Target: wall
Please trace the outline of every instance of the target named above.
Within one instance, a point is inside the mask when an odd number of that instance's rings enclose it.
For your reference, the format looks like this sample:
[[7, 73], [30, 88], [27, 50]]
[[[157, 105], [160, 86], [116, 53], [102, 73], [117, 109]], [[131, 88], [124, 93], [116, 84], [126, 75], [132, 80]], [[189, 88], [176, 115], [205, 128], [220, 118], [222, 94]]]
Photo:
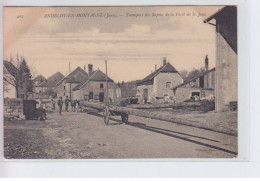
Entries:
[[[209, 74], [204, 75], [204, 88], [208, 88], [215, 89], [215, 71], [212, 71], [208, 73]], [[208, 84], [206, 83], [208, 80]]]
[[[180, 87], [175, 90], [174, 98], [175, 102], [179, 103], [180, 102], [184, 102], [186, 100], [190, 99], [192, 91], [193, 92], [200, 92], [200, 98], [201, 100], [206, 99], [208, 99], [209, 100], [214, 98], [214, 91], [213, 89], [209, 89], [193, 88], [184, 87]], [[202, 94], [203, 96], [202, 92], [204, 92], [205, 96], [203, 98]]]
[[237, 78], [238, 80], [237, 73], [237, 55], [234, 51], [229, 45], [226, 41], [221, 35], [221, 34], [217, 32], [217, 46], [216, 73], [216, 86], [215, 90], [216, 90], [215, 96], [216, 100], [215, 104], [216, 112], [226, 111], [230, 108], [228, 106], [230, 101], [237, 101], [238, 92], [237, 91]]
[[148, 100], [146, 101], [151, 102], [153, 100], [154, 94], [153, 89], [153, 85], [139, 85], [141, 86], [137, 86], [137, 94], [136, 94], [138, 98], [138, 102], [140, 103], [144, 103], [143, 91], [144, 89], [148, 89]]
[[[106, 93], [106, 82], [98, 82], [90, 81], [84, 85], [81, 89], [77, 91], [73, 91], [73, 95], [77, 97], [78, 100], [84, 100], [85, 95], [86, 96], [89, 97], [89, 92], [93, 92], [94, 94], [94, 99], [93, 101], [99, 101], [99, 93], [103, 92], [105, 96], [105, 100], [107, 96]], [[108, 89], [114, 89], [115, 85], [116, 86], [114, 82], [108, 82]], [[103, 88], [100, 88], [100, 83], [103, 83]], [[115, 92], [114, 94], [115, 91], [112, 92], [113, 95], [109, 94], [112, 96], [114, 96]], [[91, 101], [93, 100], [89, 100]]]
[[121, 91], [121, 96], [122, 98], [126, 98], [131, 97], [136, 95], [137, 91], [137, 87], [136, 85], [132, 85], [128, 86], [123, 85], [120, 87]]
[[5, 120], [25, 120], [25, 116], [23, 114], [23, 99], [19, 98], [5, 98], [4, 101], [4, 110], [3, 112]]
[[191, 95], [191, 92], [200, 92], [200, 89], [198, 88], [190, 88], [184, 87], [180, 87], [175, 90], [174, 98], [175, 102], [179, 103], [180, 102], [184, 102], [186, 100], [190, 99]]
[[154, 93], [155, 97], [164, 97], [164, 95], [173, 96], [173, 92], [170, 88], [166, 88], [166, 82], [171, 82], [171, 88], [176, 86], [182, 83], [183, 83], [183, 79], [181, 77], [178, 73], [159, 73], [154, 79]]

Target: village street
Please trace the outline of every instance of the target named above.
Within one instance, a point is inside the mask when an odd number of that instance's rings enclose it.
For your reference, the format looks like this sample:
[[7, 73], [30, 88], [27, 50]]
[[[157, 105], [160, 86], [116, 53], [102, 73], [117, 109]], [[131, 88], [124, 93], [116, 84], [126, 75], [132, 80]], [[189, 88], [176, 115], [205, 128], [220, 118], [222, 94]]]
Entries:
[[101, 114], [94, 113], [90, 114], [83, 113], [65, 112], [61, 116], [56, 112], [52, 113], [48, 113], [48, 120], [44, 121], [29, 120], [23, 121], [5, 121], [4, 128], [4, 139], [5, 158], [30, 158], [35, 159], [48, 158], [52, 159], [57, 158], [62, 159], [77, 158], [75, 159], [84, 158], [144, 158], [217, 158], [231, 158], [236, 156], [237, 150], [237, 137], [215, 132], [157, 120], [148, 119], [130, 115], [129, 118], [129, 124], [122, 124], [118, 116], [112, 117], [109, 125], [105, 125]]

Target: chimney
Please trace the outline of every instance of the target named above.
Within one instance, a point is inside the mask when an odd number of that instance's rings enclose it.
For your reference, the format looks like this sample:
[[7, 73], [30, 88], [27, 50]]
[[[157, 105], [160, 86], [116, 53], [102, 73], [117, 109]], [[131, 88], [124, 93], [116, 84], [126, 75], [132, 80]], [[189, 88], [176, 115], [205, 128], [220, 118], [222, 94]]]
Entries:
[[208, 71], [209, 65], [208, 59], [208, 55], [206, 55], [205, 60], [205, 70]]
[[86, 71], [86, 65], [84, 65], [84, 71]]
[[[209, 64], [208, 59], [208, 55], [206, 55], [205, 60], [205, 67], [206, 73], [208, 70]], [[204, 88], [208, 88], [209, 86], [208, 74], [206, 74], [205, 77], [206, 81], [205, 79], [205, 83]]]
[[157, 65], [155, 63], [155, 72], [157, 69]]
[[163, 66], [166, 65], [166, 57], [163, 57]]
[[92, 64], [88, 64], [88, 70], [89, 76], [91, 76], [93, 71], [93, 65]]

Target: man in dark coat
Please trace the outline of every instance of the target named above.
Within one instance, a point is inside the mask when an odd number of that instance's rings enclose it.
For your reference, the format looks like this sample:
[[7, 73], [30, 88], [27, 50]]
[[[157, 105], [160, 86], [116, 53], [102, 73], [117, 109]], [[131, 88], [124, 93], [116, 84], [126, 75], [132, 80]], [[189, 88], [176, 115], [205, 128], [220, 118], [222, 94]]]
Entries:
[[61, 116], [61, 114], [63, 103], [61, 95], [60, 98], [57, 103], [59, 107], [59, 113]]
[[65, 103], [65, 111], [69, 112], [68, 111], [68, 108], [70, 100], [69, 101], [68, 96], [66, 96]]

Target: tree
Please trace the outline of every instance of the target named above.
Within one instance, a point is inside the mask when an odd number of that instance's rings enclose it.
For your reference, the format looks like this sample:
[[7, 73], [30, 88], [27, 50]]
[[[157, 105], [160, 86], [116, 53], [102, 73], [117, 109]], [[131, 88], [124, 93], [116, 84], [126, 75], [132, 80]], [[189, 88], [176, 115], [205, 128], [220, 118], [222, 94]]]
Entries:
[[185, 80], [183, 81], [188, 81], [194, 78], [201, 76], [206, 71], [205, 68], [195, 69], [194, 67], [193, 70], [189, 72], [185, 70], [181, 71], [180, 72], [181, 77]]
[[187, 70], [184, 70], [180, 71], [180, 74], [184, 81], [186, 81], [188, 76], [188, 71]]
[[24, 58], [23, 57], [19, 67], [18, 72], [19, 77], [20, 81], [20, 83], [25, 83], [27, 92], [32, 92], [33, 86], [33, 84], [31, 72]]
[[[4, 71], [5, 69], [3, 80], [4, 78], [4, 85], [8, 85], [8, 84], [14, 87], [16, 92], [16, 97], [19, 98], [19, 90], [20, 86], [24, 83], [26, 86], [26, 91], [31, 92], [33, 87], [33, 82], [31, 79], [32, 77], [30, 68], [28, 67], [26, 62], [24, 58], [17, 55], [16, 65], [13, 64], [13, 60], [11, 56], [10, 56], [9, 60], [10, 61], [6, 60], [3, 61], [4, 65]], [[4, 88], [5, 91], [9, 91], [7, 90]]]

